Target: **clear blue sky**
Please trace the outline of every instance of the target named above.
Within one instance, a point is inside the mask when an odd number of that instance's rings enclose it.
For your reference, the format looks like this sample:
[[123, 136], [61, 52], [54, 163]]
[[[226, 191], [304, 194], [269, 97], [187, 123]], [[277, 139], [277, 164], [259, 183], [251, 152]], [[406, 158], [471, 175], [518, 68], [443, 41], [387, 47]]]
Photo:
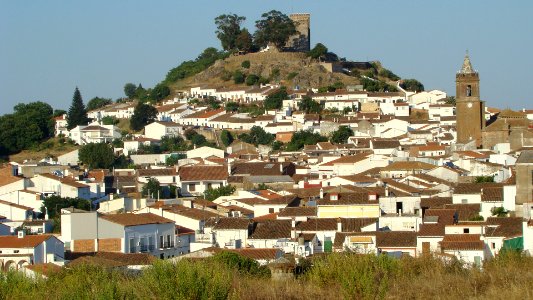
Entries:
[[279, 1], [198, 0], [194, 1], [111, 1], [107, 0], [77, 1], [46, 1], [0, 0], [0, 110], [0, 114], [9, 113], [16, 103], [41, 100], [49, 103], [55, 108], [68, 110], [75, 86], [79, 87], [85, 102], [95, 96], [117, 98], [123, 96], [123, 87], [126, 82], [141, 83], [146, 87], [151, 87], [163, 79], [168, 70], [185, 60], [193, 59], [208, 46], [221, 47], [215, 35], [214, 17], [224, 13], [234, 13], [247, 17], [245, 26], [253, 31], [255, 22], [262, 13], [275, 9], [287, 14], [301, 12], [311, 13], [311, 45], [321, 42], [338, 55], [353, 60], [380, 60], [385, 66], [404, 78], [415, 78], [421, 81], [427, 89], [443, 89], [451, 95], [455, 93], [455, 72], [460, 68], [465, 51], [469, 50], [474, 68], [480, 72], [482, 97], [488, 105], [503, 108], [533, 108], [533, 97], [529, 88], [532, 80], [533, 60], [533, 1], [495, 1], [479, 0], [457, 1]]

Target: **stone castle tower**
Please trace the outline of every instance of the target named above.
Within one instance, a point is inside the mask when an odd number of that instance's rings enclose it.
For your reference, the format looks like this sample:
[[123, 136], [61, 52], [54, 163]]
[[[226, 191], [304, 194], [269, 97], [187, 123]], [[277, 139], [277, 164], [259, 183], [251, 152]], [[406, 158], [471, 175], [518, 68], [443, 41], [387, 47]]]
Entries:
[[311, 49], [310, 44], [310, 13], [298, 13], [296, 14], [290, 14], [289, 17], [295, 24], [296, 29], [297, 33], [289, 38], [286, 45], [287, 50], [298, 52], [306, 52]]
[[479, 84], [479, 74], [472, 67], [468, 53], [467, 52], [461, 69], [456, 75], [456, 102], [457, 134], [457, 144], [466, 144], [475, 141], [475, 146], [478, 147], [481, 145], [481, 132], [485, 125], [484, 110], [485, 112], [484, 102], [480, 101]]

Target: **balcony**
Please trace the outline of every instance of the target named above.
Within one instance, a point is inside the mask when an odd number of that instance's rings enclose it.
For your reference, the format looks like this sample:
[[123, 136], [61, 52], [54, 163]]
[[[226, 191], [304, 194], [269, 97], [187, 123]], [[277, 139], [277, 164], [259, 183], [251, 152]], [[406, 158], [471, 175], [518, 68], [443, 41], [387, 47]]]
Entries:
[[172, 243], [166, 242], [164, 243], [159, 245], [159, 249], [166, 249], [173, 248], [174, 246], [174, 244]]

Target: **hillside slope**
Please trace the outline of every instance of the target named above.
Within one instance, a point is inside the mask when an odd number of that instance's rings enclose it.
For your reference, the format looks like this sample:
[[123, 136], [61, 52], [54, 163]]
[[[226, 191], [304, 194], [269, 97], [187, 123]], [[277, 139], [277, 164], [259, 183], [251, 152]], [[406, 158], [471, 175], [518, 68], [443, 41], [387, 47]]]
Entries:
[[[308, 57], [303, 53], [275, 52], [267, 52], [263, 53], [253, 53], [237, 56], [231, 56], [223, 60], [219, 60], [207, 69], [200, 73], [177, 82], [171, 86], [176, 89], [182, 89], [189, 88], [193, 86], [206, 85], [217, 87], [231, 87], [236, 86], [231, 76], [237, 69], [247, 76], [253, 74], [261, 77], [270, 79], [270, 83], [280, 83], [290, 87], [295, 86], [302, 88], [314, 88], [331, 85], [340, 81], [345, 85], [360, 84], [360, 79], [356, 77], [347, 75], [340, 73], [333, 73], [329, 72], [318, 62]], [[250, 68], [244, 68], [240, 65], [245, 61], [250, 61]]]

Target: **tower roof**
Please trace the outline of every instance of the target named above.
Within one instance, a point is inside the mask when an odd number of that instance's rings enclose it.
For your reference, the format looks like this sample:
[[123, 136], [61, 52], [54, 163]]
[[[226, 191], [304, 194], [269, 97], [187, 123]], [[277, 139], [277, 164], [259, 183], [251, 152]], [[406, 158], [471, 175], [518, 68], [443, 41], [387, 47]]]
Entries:
[[460, 71], [460, 73], [468, 74], [472, 73], [476, 73], [473, 68], [470, 60], [468, 52], [467, 52], [465, 56], [464, 61], [462, 67]]

